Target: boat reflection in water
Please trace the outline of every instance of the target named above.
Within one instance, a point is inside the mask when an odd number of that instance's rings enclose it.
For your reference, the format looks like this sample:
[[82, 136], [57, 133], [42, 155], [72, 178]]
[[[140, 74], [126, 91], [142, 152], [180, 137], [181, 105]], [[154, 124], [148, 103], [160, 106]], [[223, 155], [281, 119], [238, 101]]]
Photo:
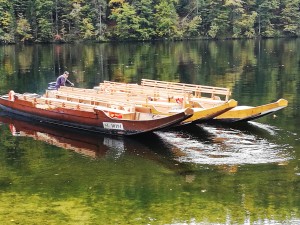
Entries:
[[289, 155], [287, 150], [289, 146], [278, 143], [275, 140], [278, 136], [276, 129], [271, 127], [261, 125], [258, 123], [248, 124], [247, 127], [238, 127], [214, 126], [206, 124], [201, 126], [197, 125], [192, 126], [182, 129], [161, 132], [161, 131], [136, 137], [121, 137], [106, 135], [82, 132], [72, 129], [59, 129], [47, 126], [27, 122], [18, 118], [12, 118], [0, 115], [0, 121], [8, 124], [13, 135], [30, 137], [36, 140], [45, 142], [55, 146], [73, 151], [95, 159], [104, 157], [108, 158], [117, 159], [124, 155], [133, 155], [152, 160], [177, 173], [186, 176], [187, 181], [195, 175], [193, 171], [197, 170], [197, 165], [208, 165], [215, 166], [220, 170], [224, 172], [235, 173], [240, 165], [252, 164], [276, 163], [281, 164], [289, 161], [293, 157]]
[[173, 149], [177, 148], [173, 146], [166, 146], [159, 136], [154, 133], [145, 134], [135, 137], [130, 137], [116, 136], [101, 134], [97, 134], [89, 132], [79, 131], [75, 129], [67, 128], [59, 128], [29, 121], [24, 120], [24, 118], [8, 115], [6, 113], [0, 112], [0, 123], [7, 124], [13, 136], [29, 137], [35, 140], [44, 142], [54, 146], [73, 151], [79, 154], [95, 159], [105, 158], [116, 159], [120, 158], [123, 155], [133, 155], [144, 158], [148, 160], [152, 160], [177, 173], [183, 175], [190, 175], [191, 171], [188, 165], [182, 163], [182, 164], [175, 160], [174, 154], [180, 154], [180, 152]]
[[108, 146], [103, 143], [112, 144], [112, 141], [105, 141], [105, 139], [95, 138], [91, 135], [83, 135], [83, 133], [76, 132], [72, 132], [68, 129], [55, 129], [51, 127], [43, 126], [39, 124], [30, 123], [26, 121], [19, 120], [15, 118], [6, 117], [1, 116], [0, 121], [9, 125], [9, 128], [13, 136], [31, 137], [35, 140], [42, 141], [55, 146], [73, 151], [93, 158], [102, 157], [106, 154], [108, 150]]

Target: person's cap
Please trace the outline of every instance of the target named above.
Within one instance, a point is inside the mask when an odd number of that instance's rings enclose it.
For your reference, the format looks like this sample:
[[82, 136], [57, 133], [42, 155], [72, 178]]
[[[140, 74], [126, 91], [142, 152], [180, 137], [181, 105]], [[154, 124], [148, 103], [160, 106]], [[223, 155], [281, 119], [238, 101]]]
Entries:
[[69, 73], [70, 72], [66, 71], [63, 73], [69, 75]]

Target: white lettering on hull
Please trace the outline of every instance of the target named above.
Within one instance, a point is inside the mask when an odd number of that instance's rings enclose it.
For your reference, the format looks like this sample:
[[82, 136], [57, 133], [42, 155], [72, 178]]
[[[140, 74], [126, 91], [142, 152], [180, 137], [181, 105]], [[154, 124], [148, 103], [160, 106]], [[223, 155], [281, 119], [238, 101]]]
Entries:
[[107, 122], [103, 122], [103, 127], [106, 129], [120, 130], [124, 130], [123, 125], [122, 123], [115, 123]]

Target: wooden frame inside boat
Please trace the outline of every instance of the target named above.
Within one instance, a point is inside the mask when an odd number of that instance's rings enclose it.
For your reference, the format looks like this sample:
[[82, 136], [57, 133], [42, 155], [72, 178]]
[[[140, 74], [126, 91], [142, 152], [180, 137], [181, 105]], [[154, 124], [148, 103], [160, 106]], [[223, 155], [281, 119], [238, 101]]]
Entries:
[[[237, 105], [237, 103], [234, 99], [227, 102], [223, 102], [219, 105], [208, 108], [201, 108], [198, 104], [196, 108], [195, 108], [183, 101], [180, 103], [168, 100], [158, 98], [155, 100], [149, 100], [147, 95], [138, 95], [130, 93], [124, 92], [118, 92], [116, 91], [107, 93], [100, 90], [88, 89], [84, 89], [69, 87], [62, 87], [57, 91], [49, 91], [45, 94], [49, 97], [69, 100], [79, 102], [86, 101], [90, 104], [108, 103], [112, 102], [115, 104], [119, 104], [120, 106], [126, 103], [133, 105], [135, 105], [135, 109], [139, 111], [142, 110], [149, 109], [151, 113], [161, 115], [171, 115], [178, 112], [184, 110], [185, 106], [190, 106], [194, 111], [194, 115], [181, 123], [181, 125], [185, 124], [194, 123], [201, 123], [213, 118], [231, 109]], [[114, 100], [116, 99], [123, 99], [121, 100]]]
[[224, 101], [228, 101], [230, 96], [231, 96], [231, 92], [229, 88], [218, 87], [210, 86], [199, 85], [193, 84], [181, 83], [162, 81], [146, 79], [142, 79], [141, 82], [141, 86], [150, 87], [162, 88], [174, 90], [188, 91], [193, 92], [195, 98], [207, 97], [206, 96], [207, 93], [211, 99], [219, 99], [219, 96], [223, 96], [225, 97]]
[[[142, 79], [141, 85], [133, 84], [125, 84], [116, 82], [106, 81], [100, 85], [100, 89], [110, 87], [109, 91], [110, 90], [128, 92], [133, 92], [137, 90], [145, 92], [150, 93], [154, 96], [154, 92], [158, 97], [160, 93], [164, 93], [167, 91], [168, 94], [172, 96], [172, 90], [175, 93], [187, 93], [188, 98], [183, 99], [189, 101], [189, 106], [194, 107], [210, 108], [219, 106], [223, 104], [228, 100], [231, 94], [230, 89], [226, 88], [180, 83], [161, 81], [146, 79]], [[279, 99], [278, 101], [266, 104], [253, 107], [247, 106], [238, 106], [219, 115], [213, 118], [219, 122], [242, 122], [256, 119], [274, 112], [286, 107], [288, 104], [287, 100], [283, 99]], [[223, 95], [223, 100], [219, 97]]]

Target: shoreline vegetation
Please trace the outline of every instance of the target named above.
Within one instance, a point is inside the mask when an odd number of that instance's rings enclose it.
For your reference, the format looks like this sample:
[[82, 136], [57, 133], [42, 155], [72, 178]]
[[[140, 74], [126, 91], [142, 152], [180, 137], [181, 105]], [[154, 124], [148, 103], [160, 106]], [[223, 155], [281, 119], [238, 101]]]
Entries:
[[85, 0], [1, 0], [0, 5], [0, 44], [29, 43], [56, 43], [89, 42], [134, 41], [203, 39], [244, 39], [290, 37], [298, 37], [300, 33], [300, 0], [261, 0], [257, 1], [247, 0], [224, 0], [220, 1], [210, 0], [205, 1], [200, 0]]

